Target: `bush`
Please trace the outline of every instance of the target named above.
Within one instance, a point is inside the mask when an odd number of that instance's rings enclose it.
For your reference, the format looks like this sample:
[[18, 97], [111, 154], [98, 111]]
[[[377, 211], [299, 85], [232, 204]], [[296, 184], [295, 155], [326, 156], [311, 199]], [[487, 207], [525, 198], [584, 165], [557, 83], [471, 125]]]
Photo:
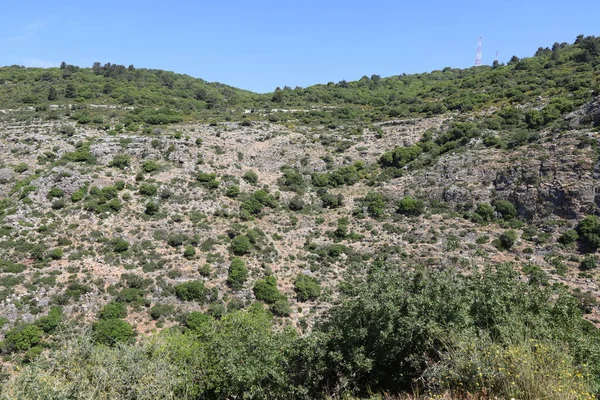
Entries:
[[568, 245], [573, 243], [577, 241], [579, 238], [579, 236], [576, 230], [570, 229], [566, 231], [559, 237], [558, 242], [564, 245]]
[[482, 221], [490, 221], [494, 219], [494, 209], [490, 204], [486, 203], [480, 203], [482, 204], [478, 204], [475, 213], [480, 216]]
[[253, 247], [249, 239], [246, 235], [239, 235], [234, 238], [231, 242], [230, 246], [233, 253], [238, 256], [244, 255], [250, 253]]
[[131, 162], [131, 158], [129, 155], [123, 154], [118, 154], [109, 162], [109, 166], [121, 169], [124, 169], [129, 166]]
[[156, 214], [159, 210], [159, 205], [156, 203], [151, 201], [147, 203], [146, 204], [144, 213], [151, 216]]
[[127, 251], [129, 248], [129, 243], [123, 239], [121, 238], [116, 238], [112, 240], [112, 245], [114, 253], [115, 252], [121, 253]]
[[227, 282], [230, 287], [235, 290], [240, 290], [243, 286], [247, 279], [248, 275], [248, 270], [243, 260], [239, 258], [234, 258], [231, 263], [229, 268]]
[[517, 240], [517, 233], [513, 230], [506, 230], [499, 238], [500, 249], [504, 249], [507, 250], [511, 248], [515, 243]]
[[19, 351], [25, 351], [40, 343], [44, 332], [37, 326], [33, 324], [22, 324], [15, 327], [6, 333], [3, 343], [4, 350], [8, 352]]
[[204, 283], [200, 281], [190, 281], [175, 286], [174, 288], [176, 297], [184, 301], [190, 301], [194, 300], [203, 303], [206, 296]]
[[593, 215], [591, 215], [584, 218], [579, 224], [577, 228], [581, 241], [585, 246], [594, 251], [600, 247], [600, 217]]
[[196, 252], [194, 247], [190, 245], [189, 245], [185, 247], [183, 255], [185, 259], [190, 259], [194, 258]]
[[162, 317], [167, 317], [173, 314], [175, 308], [171, 305], [165, 304], [156, 304], [150, 309], [149, 313], [152, 319], [157, 320]]
[[93, 324], [93, 336], [98, 343], [113, 346], [120, 342], [126, 342], [132, 339], [136, 335], [131, 325], [125, 321], [120, 319], [103, 319]]
[[231, 185], [227, 187], [225, 194], [228, 197], [233, 198], [237, 197], [241, 193], [240, 190], [239, 186], [235, 185]]
[[492, 205], [497, 213], [501, 214], [502, 218], [506, 220], [510, 220], [515, 218], [517, 214], [517, 211], [514, 205], [510, 202], [506, 200], [495, 200]]
[[303, 301], [312, 300], [318, 298], [321, 292], [321, 287], [319, 283], [316, 278], [303, 274], [299, 274], [294, 281], [295, 289], [299, 301]]
[[125, 318], [127, 315], [127, 310], [125, 305], [121, 302], [111, 301], [102, 308], [99, 313], [98, 318], [103, 320], [112, 319], [116, 319]]
[[284, 298], [281, 298], [277, 300], [270, 306], [270, 309], [275, 315], [283, 317], [288, 316], [290, 315], [292, 311], [289, 303], [288, 300]]
[[282, 297], [277, 287], [276, 278], [273, 276], [267, 276], [266, 278], [256, 281], [253, 290], [255, 296], [257, 300], [263, 301], [267, 303], [272, 304], [281, 299]]
[[243, 176], [242, 178], [247, 182], [253, 185], [256, 185], [258, 182], [258, 176], [256, 172], [252, 171], [247, 171]]
[[159, 165], [156, 161], [152, 160], [146, 160], [142, 165], [142, 170], [147, 173], [150, 173], [155, 171], [159, 169]]
[[363, 204], [367, 207], [367, 210], [371, 216], [376, 217], [381, 217], [385, 213], [386, 201], [385, 197], [382, 194], [374, 192], [369, 192], [363, 200]]
[[49, 311], [47, 315], [42, 317], [35, 321], [35, 325], [39, 327], [45, 333], [51, 333], [59, 326], [63, 319], [63, 311], [62, 307], [58, 306], [52, 306]]
[[157, 186], [150, 183], [142, 183], [140, 186], [139, 190], [140, 194], [147, 196], [152, 196], [156, 195], [158, 189]]
[[293, 211], [298, 211], [302, 210], [305, 206], [305, 203], [301, 196], [294, 196], [290, 201], [288, 205], [289, 209]]
[[60, 248], [53, 248], [49, 253], [50, 258], [54, 260], [58, 260], [62, 258], [63, 256], [63, 250]]
[[397, 211], [398, 213], [410, 216], [417, 216], [422, 214], [424, 210], [424, 202], [420, 200], [414, 199], [409, 196], [405, 196], [403, 199], [398, 202], [398, 206]]
[[597, 257], [592, 255], [586, 255], [580, 263], [579, 268], [579, 269], [583, 271], [587, 271], [595, 269], [597, 266]]

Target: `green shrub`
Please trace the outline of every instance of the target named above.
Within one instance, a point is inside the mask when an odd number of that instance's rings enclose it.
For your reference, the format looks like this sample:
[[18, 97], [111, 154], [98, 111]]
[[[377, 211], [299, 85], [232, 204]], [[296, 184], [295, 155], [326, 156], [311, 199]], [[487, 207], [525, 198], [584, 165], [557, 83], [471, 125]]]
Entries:
[[155, 304], [149, 311], [149, 313], [152, 319], [157, 320], [162, 317], [167, 317], [173, 314], [175, 309], [172, 305], [164, 304]]
[[132, 326], [124, 320], [118, 319], [103, 319], [93, 324], [93, 336], [98, 343], [113, 346], [121, 342], [126, 342], [134, 338], [135, 334]]
[[481, 217], [481, 220], [486, 221], [490, 221], [494, 219], [494, 207], [487, 203], [480, 203], [482, 204], [478, 204], [475, 213]]
[[397, 211], [398, 213], [410, 216], [417, 216], [422, 214], [424, 210], [424, 202], [421, 200], [414, 199], [409, 196], [405, 196], [403, 199], [398, 202], [398, 206]]
[[579, 236], [576, 230], [570, 229], [566, 231], [559, 237], [558, 242], [564, 245], [568, 245], [573, 243], [577, 241], [579, 238]]
[[112, 240], [112, 250], [115, 252], [120, 253], [124, 252], [128, 250], [130, 245], [127, 241], [121, 238], [116, 238]]
[[508, 250], [509, 249], [514, 245], [517, 240], [517, 233], [513, 230], [506, 230], [499, 238], [499, 242], [501, 250], [502, 249]]
[[41, 317], [35, 321], [35, 325], [39, 327], [44, 333], [52, 333], [59, 326], [63, 319], [63, 311], [62, 307], [58, 306], [52, 306], [48, 312], [46, 316]]
[[240, 190], [239, 186], [235, 185], [231, 185], [227, 187], [225, 194], [228, 197], [232, 198], [236, 198], [241, 193]]
[[147, 160], [143, 162], [142, 166], [142, 170], [147, 173], [150, 173], [155, 171], [159, 169], [159, 165], [156, 161], [152, 160]]
[[242, 178], [247, 182], [253, 185], [256, 185], [258, 182], [258, 176], [256, 172], [250, 170], [250, 171], [245, 172]]
[[203, 303], [206, 296], [204, 283], [200, 281], [190, 281], [174, 286], [175, 293], [176, 297], [181, 300], [188, 301], [192, 301], [194, 300]]
[[102, 308], [99, 313], [98, 318], [103, 320], [112, 319], [116, 319], [125, 318], [127, 315], [127, 310], [126, 306], [123, 302], [111, 301]]
[[577, 228], [580, 238], [581, 242], [587, 247], [591, 250], [595, 250], [600, 247], [600, 217], [593, 215], [589, 215], [584, 218], [579, 224]]
[[190, 245], [189, 245], [185, 247], [183, 255], [185, 259], [190, 259], [194, 258], [196, 252], [194, 247]]
[[19, 351], [25, 351], [40, 343], [44, 332], [37, 326], [33, 324], [20, 324], [13, 328], [5, 334], [5, 338], [3, 342], [4, 350], [8, 352]]
[[262, 279], [256, 281], [253, 290], [254, 294], [257, 300], [263, 301], [267, 303], [272, 304], [281, 299], [282, 297], [277, 287], [276, 277], [272, 276], [267, 276], [266, 278]]
[[124, 169], [130, 166], [131, 161], [131, 157], [129, 155], [123, 154], [117, 154], [119, 155], [115, 155], [113, 159], [109, 162], [109, 166], [121, 169]]
[[53, 248], [49, 253], [49, 257], [54, 260], [58, 260], [62, 258], [63, 256], [63, 250], [60, 248]]
[[250, 253], [253, 247], [247, 235], [239, 235], [234, 238], [231, 242], [230, 246], [233, 253], [238, 256], [244, 255]]
[[239, 258], [234, 258], [231, 263], [229, 268], [227, 282], [230, 287], [235, 290], [240, 290], [243, 286], [247, 279], [248, 275], [248, 269], [245, 264], [243, 260]]
[[501, 214], [502, 218], [506, 220], [510, 220], [515, 218], [517, 214], [517, 211], [514, 205], [510, 201], [504, 200], [494, 200], [492, 205], [497, 213]]
[[147, 196], [153, 196], [157, 194], [158, 187], [156, 185], [149, 183], [142, 183], [140, 186], [139, 190], [140, 194]]
[[159, 210], [159, 205], [156, 203], [151, 201], [147, 203], [146, 204], [144, 213], [151, 216], [157, 214]]
[[591, 255], [587, 254], [580, 263], [579, 268], [580, 270], [585, 271], [596, 269], [598, 260], [596, 256]]
[[294, 282], [295, 290], [299, 301], [303, 301], [312, 300], [318, 298], [321, 292], [321, 287], [319, 283], [316, 278], [303, 274], [298, 274]]

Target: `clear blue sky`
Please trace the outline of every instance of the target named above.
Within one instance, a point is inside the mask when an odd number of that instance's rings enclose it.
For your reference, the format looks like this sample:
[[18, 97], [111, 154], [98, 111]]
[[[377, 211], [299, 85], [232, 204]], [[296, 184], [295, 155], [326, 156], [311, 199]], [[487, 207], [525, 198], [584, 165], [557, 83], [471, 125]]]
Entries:
[[304, 86], [331, 81], [359, 79], [363, 75], [378, 74], [382, 76], [429, 71], [446, 67], [468, 67], [474, 64], [478, 36], [483, 36], [484, 64], [491, 64], [498, 50], [500, 62], [506, 62], [512, 55], [531, 56], [539, 46], [551, 46], [555, 42], [573, 42], [578, 34], [600, 36], [600, 0], [566, 1], [553, 0], [441, 1], [341, 1], [337, 0], [273, 1], [140, 1], [136, 0], [70, 1], [4, 1], [0, 16], [0, 65], [55, 66], [62, 62], [89, 67], [95, 61], [169, 70], [258, 92], [272, 91], [277, 86]]

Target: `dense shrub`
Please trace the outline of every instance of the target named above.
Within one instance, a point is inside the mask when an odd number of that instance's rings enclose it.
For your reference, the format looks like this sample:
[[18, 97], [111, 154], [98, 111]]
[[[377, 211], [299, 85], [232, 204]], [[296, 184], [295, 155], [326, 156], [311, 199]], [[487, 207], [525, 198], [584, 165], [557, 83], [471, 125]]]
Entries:
[[2, 343], [4, 351], [8, 352], [19, 351], [25, 351], [40, 343], [44, 332], [37, 326], [33, 324], [20, 324], [13, 328], [5, 334], [5, 338]]
[[205, 301], [205, 292], [206, 294], [204, 283], [200, 281], [192, 281], [183, 283], [174, 286], [175, 294], [180, 300], [189, 301], [197, 301], [201, 303]]
[[581, 242], [591, 250], [595, 250], [600, 247], [600, 217], [593, 215], [589, 215], [584, 218], [579, 224], [577, 228], [580, 238]]
[[125, 321], [120, 319], [103, 319], [93, 324], [93, 331], [95, 340], [99, 343], [113, 346], [120, 342], [126, 342], [132, 339], [136, 335], [131, 325]]
[[265, 302], [271, 304], [282, 298], [282, 296], [277, 287], [276, 277], [272, 276], [267, 276], [266, 278], [262, 279], [256, 281], [253, 290], [254, 294], [257, 299]]
[[422, 200], [414, 199], [410, 196], [406, 196], [398, 202], [397, 207], [398, 205], [397, 211], [398, 213], [410, 216], [418, 216], [424, 212], [424, 203]]
[[246, 281], [248, 276], [248, 270], [243, 260], [239, 258], [234, 258], [231, 263], [229, 268], [227, 282], [230, 287], [235, 290], [241, 289]]
[[127, 311], [126, 306], [123, 302], [111, 301], [104, 306], [100, 311], [98, 315], [98, 318], [103, 320], [108, 319], [116, 319], [125, 318], [127, 315]]
[[234, 238], [231, 242], [230, 246], [233, 253], [238, 256], [244, 255], [250, 253], [253, 247], [247, 235], [239, 235]]
[[321, 292], [321, 287], [319, 283], [316, 278], [303, 274], [298, 274], [294, 282], [294, 287], [299, 301], [303, 301], [312, 300], [318, 298]]

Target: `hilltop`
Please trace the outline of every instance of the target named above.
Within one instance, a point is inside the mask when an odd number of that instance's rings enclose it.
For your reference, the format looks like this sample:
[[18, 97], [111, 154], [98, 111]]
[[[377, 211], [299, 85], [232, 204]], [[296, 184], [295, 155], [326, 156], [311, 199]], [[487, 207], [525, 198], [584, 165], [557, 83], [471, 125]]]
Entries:
[[574, 42], [539, 49], [533, 57], [463, 70], [448, 68], [426, 74], [372, 77], [258, 94], [170, 72], [98, 63], [87, 69], [69, 65], [49, 69], [0, 67], [0, 309], [5, 375], [4, 397], [175, 398], [308, 398], [376, 393], [428, 393], [432, 395], [587, 398], [600, 390], [598, 280], [600, 229], [598, 185], [600, 114], [600, 38], [579, 36]]

